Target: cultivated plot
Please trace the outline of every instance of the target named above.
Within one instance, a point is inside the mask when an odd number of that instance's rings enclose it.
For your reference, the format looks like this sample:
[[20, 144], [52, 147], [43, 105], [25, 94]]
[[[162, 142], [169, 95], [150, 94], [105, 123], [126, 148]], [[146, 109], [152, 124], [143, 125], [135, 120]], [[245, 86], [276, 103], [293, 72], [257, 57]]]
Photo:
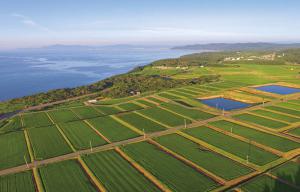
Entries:
[[279, 112], [288, 114], [298, 117], [300, 117], [300, 111], [295, 110], [281, 107], [275, 106], [267, 106], [266, 108], [270, 110], [276, 111]]
[[132, 113], [128, 113], [120, 115], [117, 117], [119, 118], [133, 126], [142, 131], [146, 133], [148, 133], [165, 130], [167, 128], [163, 126], [142, 116], [137, 114], [138, 113], [130, 112]]
[[157, 107], [153, 108], [150, 108], [139, 111], [139, 113], [140, 113], [148, 117], [164, 124], [170, 126], [174, 126], [183, 125], [185, 122], [186, 121], [186, 123], [190, 123], [192, 121], [188, 120], [187, 120], [183, 117], [179, 115], [173, 113], [162, 109]]
[[30, 159], [26, 143], [25, 137], [23, 132], [11, 132], [13, 133], [9, 133], [0, 135], [0, 147], [1, 151], [0, 160], [0, 170], [16, 166], [25, 164], [27, 162], [25, 161], [30, 162]]
[[251, 173], [253, 170], [247, 167], [228, 158], [214, 152], [202, 146], [197, 144], [192, 141], [181, 136], [176, 134], [169, 135], [156, 138], [155, 141], [175, 152], [180, 155], [188, 159], [203, 168], [216, 175], [225, 179], [225, 180], [229, 180], [234, 179], [247, 174]]
[[82, 121], [75, 121], [73, 122], [59, 124], [59, 126], [70, 141], [74, 147], [74, 148], [78, 150], [80, 149], [84, 149], [92, 147], [100, 146], [108, 143], [102, 138], [90, 127], [85, 123]]
[[111, 117], [110, 116], [106, 116], [104, 117], [100, 117], [92, 119], [89, 119], [88, 122], [94, 127], [102, 134], [111, 141], [114, 142], [128, 139], [133, 138], [139, 136], [139, 134], [138, 134], [122, 124], [118, 122]]
[[67, 122], [72, 121], [79, 120], [78, 116], [70, 110], [66, 109], [60, 109], [62, 110], [57, 110], [49, 111], [47, 112], [55, 123]]
[[169, 99], [173, 100], [178, 99], [183, 99], [180, 97], [176, 96], [172, 94], [169, 94], [166, 92], [162, 93], [159, 93], [158, 96]]
[[72, 108], [72, 111], [76, 113], [77, 115], [78, 116], [82, 119], [95, 118], [93, 117], [103, 116], [103, 114], [96, 110], [92, 107], [85, 106], [83, 107]]
[[273, 112], [267, 110], [259, 109], [257, 110], [252, 111], [250, 112], [256, 114], [261, 115], [267, 117], [273, 118], [275, 119], [284, 121], [290, 123], [300, 122], [300, 118], [298, 118], [286, 115]]
[[[282, 165], [281, 165], [270, 171], [271, 174], [287, 182], [297, 186], [300, 187], [300, 179], [299, 181], [300, 175], [300, 166], [299, 162], [290, 161], [286, 163]], [[300, 158], [299, 159], [300, 161]]]
[[68, 160], [70, 161], [66, 161], [58, 163], [53, 164], [49, 164], [40, 168], [39, 169], [39, 170], [45, 191], [50, 192], [64, 192], [68, 191], [75, 192], [95, 192], [97, 191], [84, 172], [81, 168], [79, 164], [79, 163], [74, 160]]
[[35, 158], [36, 159], [44, 159], [61, 155], [66, 154], [72, 152], [71, 148], [70, 148], [65, 140], [56, 127], [56, 126], [52, 125], [54, 126], [44, 127], [43, 129], [39, 128], [34, 128], [28, 129], [29, 137], [30, 137], [30, 141], [32, 145]]
[[23, 128], [20, 117], [19, 116], [15, 116], [17, 117], [14, 117], [8, 120], [10, 121], [1, 127], [0, 128], [0, 133], [5, 133], [19, 130]]
[[248, 127], [228, 121], [223, 120], [219, 121], [209, 123], [209, 124], [218, 128], [226, 131], [243, 137], [249, 139], [249, 141], [254, 141], [278, 150], [283, 152], [287, 152], [291, 150], [296, 149], [300, 147], [300, 143], [295, 142], [286, 138], [278, 136], [276, 136], [272, 134], [264, 132]]
[[0, 176], [0, 191], [3, 192], [34, 192], [36, 191], [35, 186], [33, 179], [33, 175], [32, 175], [31, 171], [28, 171], [24, 172], [13, 174], [2, 176]]
[[263, 126], [268, 128], [275, 129], [279, 129], [288, 126], [288, 124], [286, 123], [281, 122], [274, 120], [265, 118], [255, 115], [245, 113], [243, 114], [235, 115], [234, 118], [244, 121], [252, 123]]
[[180, 106], [176, 104], [168, 103], [164, 103], [160, 105], [163, 106], [161, 107], [168, 109], [177, 113], [184, 116], [191, 118], [195, 120], [205, 120], [210, 118], [215, 117], [215, 115], [201, 111], [196, 109], [188, 108], [181, 106]]
[[149, 107], [155, 107], [156, 105], [157, 104], [141, 99], [139, 100], [135, 100], [135, 102]]
[[102, 113], [106, 115], [110, 115], [115, 114], [122, 112], [124, 112], [122, 110], [112, 106], [93, 106]]
[[128, 191], [133, 192], [148, 191], [146, 192], [160, 191], [156, 187], [139, 172], [129, 163], [124, 159], [116, 152], [113, 150], [109, 150], [111, 151], [106, 151], [82, 157], [88, 166], [93, 172], [98, 179], [108, 191], [118, 192]]
[[251, 144], [251, 142], [248, 143], [229, 136], [211, 129], [205, 126], [201, 127], [185, 130], [186, 133], [194, 137], [223, 150], [235, 155], [245, 160], [249, 159], [248, 160], [253, 163], [261, 166], [271, 162], [279, 158], [277, 155], [273, 154], [255, 146]]
[[39, 127], [48, 126], [52, 124], [53, 124], [45, 112], [38, 112], [36, 113], [31, 113], [23, 114], [22, 117], [24, 124], [24, 125], [26, 128], [35, 127]]
[[120, 104], [117, 106], [121, 108], [125, 111], [132, 111], [142, 109], [144, 108], [134, 103], [129, 103], [131, 102], [127, 103]]
[[168, 186], [171, 190], [178, 191], [186, 192], [187, 191], [191, 192], [198, 191], [196, 192], [204, 191], [208, 191], [215, 188], [219, 185], [208, 177], [207, 177], [184, 163], [160, 150], [155, 146], [146, 142], [142, 142], [140, 143], [128, 145], [122, 148], [128, 155], [141, 165], [148, 171], [154, 175], [162, 182]]

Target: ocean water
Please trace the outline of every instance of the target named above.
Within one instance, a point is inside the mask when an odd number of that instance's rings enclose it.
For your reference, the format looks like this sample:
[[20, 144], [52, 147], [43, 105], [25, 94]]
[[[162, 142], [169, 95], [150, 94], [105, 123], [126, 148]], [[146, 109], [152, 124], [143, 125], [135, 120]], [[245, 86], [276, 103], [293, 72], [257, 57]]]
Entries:
[[127, 72], [138, 66], [146, 65], [153, 61], [164, 58], [172, 58], [191, 53], [191, 51], [177, 50], [172, 50], [167, 48], [157, 47], [138, 48], [126, 47], [120, 48], [75, 49], [44, 49], [22, 50], [7, 52], [0, 52], [0, 101], [4, 101], [10, 99], [59, 88], [69, 88], [89, 84], [114, 75]]

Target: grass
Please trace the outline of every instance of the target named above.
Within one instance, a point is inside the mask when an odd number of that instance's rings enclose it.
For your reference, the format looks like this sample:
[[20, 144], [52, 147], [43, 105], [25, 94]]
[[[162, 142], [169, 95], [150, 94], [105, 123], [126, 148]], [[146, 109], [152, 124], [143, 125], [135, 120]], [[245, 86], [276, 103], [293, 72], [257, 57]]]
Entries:
[[115, 107], [111, 106], [94, 106], [95, 108], [101, 112], [106, 115], [110, 115], [115, 114], [122, 112], [123, 111]]
[[238, 124], [223, 120], [219, 121], [208, 123], [210, 124], [221, 129], [231, 133], [231, 129], [234, 135], [235, 134], [256, 142], [260, 143], [283, 152], [287, 152], [291, 150], [296, 149], [300, 147], [300, 144], [291, 140], [271, 134], [256, 130], [255, 129], [244, 126]]
[[181, 115], [191, 118], [195, 120], [205, 120], [210, 118], [215, 117], [215, 115], [198, 110], [197, 109], [189, 108], [174, 104], [170, 103], [164, 103], [160, 105], [165, 108], [175, 112]]
[[235, 178], [251, 173], [252, 171], [251, 169], [228, 158], [211, 151], [206, 148], [191, 141], [190, 140], [176, 134], [172, 134], [165, 136], [159, 137], [155, 139], [157, 142], [173, 151], [190, 160], [201, 167], [209, 171], [214, 174], [227, 180], [235, 179]]
[[33, 179], [32, 173], [30, 171], [26, 171], [26, 172], [17, 173], [3, 176], [0, 176], [0, 191], [3, 192], [34, 192], [36, 191], [35, 186]]
[[269, 119], [268, 119], [258, 116], [250, 114], [244, 113], [245, 114], [235, 115], [234, 117], [240, 120], [252, 123], [273, 129], [277, 129], [282, 128], [288, 126], [288, 124], [281, 122]]
[[281, 114], [275, 113], [270, 111], [259, 109], [258, 110], [250, 111], [253, 113], [264, 116], [280, 120], [285, 121], [291, 123], [300, 122], [300, 118], [293, 117]]
[[[183, 125], [184, 124], [184, 120], [185, 118], [176, 114], [170, 112], [157, 107], [153, 108], [150, 108], [139, 111], [139, 113], [140, 113], [149, 117], [155, 120], [164, 124], [172, 127], [175, 126]], [[188, 123], [192, 122], [190, 120], [186, 120], [187, 124]]]
[[0, 128], [0, 133], [5, 133], [19, 130], [23, 128], [22, 125], [21, 120], [19, 116], [15, 116], [17, 117], [14, 117], [8, 120], [10, 121], [1, 127]]
[[167, 128], [159, 124], [141, 116], [135, 113], [132, 112], [130, 113], [123, 114], [117, 117], [119, 118], [133, 126], [142, 131], [144, 131], [147, 133], [148, 133], [165, 130]]
[[184, 163], [171, 156], [160, 150], [157, 147], [146, 142], [140, 142], [140, 143], [128, 145], [122, 148], [128, 155], [141, 165], [147, 170], [157, 177], [161, 182], [168, 186], [171, 190], [176, 191], [180, 191], [184, 192], [187, 191], [191, 192], [198, 191], [196, 192], [212, 190], [218, 186], [214, 181], [198, 172]]
[[300, 137], [300, 127], [293, 129], [288, 132], [289, 133]]
[[119, 192], [126, 191], [134, 192], [145, 191], [149, 192], [160, 191], [156, 187], [139, 172], [133, 167], [124, 159], [116, 152], [113, 150], [109, 150], [95, 154], [84, 156], [83, 159], [98, 179], [108, 191], [121, 191]]
[[298, 190], [286, 184], [272, 178], [266, 175], [262, 175], [257, 177], [244, 184], [240, 187], [243, 191], [250, 192], [292, 192], [297, 192]]
[[61, 110], [48, 111], [48, 113], [51, 117], [55, 123], [67, 122], [72, 121], [79, 120], [79, 119], [71, 110], [65, 109], [59, 109]]
[[132, 111], [142, 109], [144, 108], [136, 104], [132, 103], [122, 103], [124, 104], [120, 104], [117, 106], [121, 108], [125, 111]]
[[40, 168], [39, 169], [39, 170], [45, 191], [54, 192], [63, 192], [67, 191], [78, 192], [95, 192], [97, 191], [89, 180], [80, 166], [75, 160], [68, 160], [70, 161], [66, 161], [58, 163], [53, 164], [49, 164]]
[[39, 112], [35, 113], [30, 113], [22, 115], [23, 123], [24, 121], [24, 126], [28, 128], [31, 127], [41, 127], [48, 126], [52, 124], [51, 120], [50, 120], [45, 112]]
[[300, 187], [300, 182], [299, 177], [300, 179], [300, 166], [299, 162], [296, 162], [290, 161], [270, 171], [271, 174], [276, 176], [277, 177], [290, 183]]
[[247, 160], [247, 155], [249, 158], [249, 162], [256, 164], [261, 166], [271, 162], [279, 158], [279, 157], [274, 154], [273, 154], [255, 146], [251, 145], [251, 143], [247, 143], [232, 137], [226, 135], [203, 126], [204, 127], [201, 127], [185, 130], [186, 133], [194, 137], [204, 141], [212, 145], [221, 149], [237, 156], [243, 159]]
[[0, 159], [0, 170], [3, 169], [25, 164], [24, 156], [26, 158], [27, 162], [30, 162], [29, 154], [27, 149], [25, 137], [23, 132], [11, 132], [13, 133], [9, 133], [1, 135], [0, 136], [0, 148], [1, 152]]
[[292, 115], [299, 117], [300, 117], [300, 111], [290, 109], [274, 106], [269, 106], [265, 108], [267, 108], [267, 109], [275, 111], [284, 113]]
[[72, 152], [72, 151], [56, 127], [54, 125], [52, 126], [42, 128], [44, 129], [38, 128], [34, 128], [28, 129], [30, 139], [33, 149], [34, 155], [36, 159], [41, 159], [39, 158], [45, 159], [61, 155]]
[[63, 131], [70, 141], [75, 148], [76, 149], [85, 149], [90, 148], [90, 144], [94, 147], [103, 145], [108, 143], [98, 135], [97, 135], [95, 131], [90, 128], [87, 124], [82, 121], [73, 121], [75, 122], [71, 122], [58, 125]]
[[110, 141], [115, 142], [132, 138], [139, 136], [139, 135], [127, 127], [113, 119], [112, 117], [108, 116], [104, 117], [100, 117], [93, 119], [89, 119], [88, 122], [92, 124], [95, 128], [101, 132], [104, 136], [110, 140]]
[[102, 114], [93, 108], [93, 107], [84, 106], [82, 107], [72, 108], [72, 111], [76, 113], [81, 119], [87, 119], [96, 117], [104, 115]]

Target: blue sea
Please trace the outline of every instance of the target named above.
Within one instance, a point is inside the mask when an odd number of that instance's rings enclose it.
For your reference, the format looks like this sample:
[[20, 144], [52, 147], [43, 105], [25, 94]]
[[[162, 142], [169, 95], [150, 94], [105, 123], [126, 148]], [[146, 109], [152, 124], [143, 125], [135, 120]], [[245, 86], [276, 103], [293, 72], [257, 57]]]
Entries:
[[179, 50], [173, 50], [163, 47], [128, 47], [124, 47], [82, 48], [59, 49], [61, 48], [30, 49], [18, 50], [7, 52], [0, 52], [0, 101], [4, 101], [10, 99], [24, 96], [59, 88], [69, 88], [89, 84], [114, 75], [128, 72], [138, 66], [146, 65], [155, 60], [166, 58], [172, 58], [191, 53], [191, 51]]

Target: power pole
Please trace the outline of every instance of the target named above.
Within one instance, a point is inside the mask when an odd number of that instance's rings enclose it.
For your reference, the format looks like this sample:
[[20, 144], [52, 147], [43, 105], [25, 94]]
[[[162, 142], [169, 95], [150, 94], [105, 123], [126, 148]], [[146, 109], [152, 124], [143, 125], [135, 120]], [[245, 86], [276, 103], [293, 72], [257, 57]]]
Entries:
[[27, 163], [26, 155], [24, 155], [24, 158], [27, 168], [29, 168], [28, 161]]
[[184, 123], [186, 129], [187, 128], [186, 119], [184, 119]]
[[90, 150], [92, 153], [93, 149], [92, 146], [92, 142], [90, 140], [89, 144], [90, 142]]
[[146, 134], [143, 128], [143, 132], [144, 140], [146, 139]]

